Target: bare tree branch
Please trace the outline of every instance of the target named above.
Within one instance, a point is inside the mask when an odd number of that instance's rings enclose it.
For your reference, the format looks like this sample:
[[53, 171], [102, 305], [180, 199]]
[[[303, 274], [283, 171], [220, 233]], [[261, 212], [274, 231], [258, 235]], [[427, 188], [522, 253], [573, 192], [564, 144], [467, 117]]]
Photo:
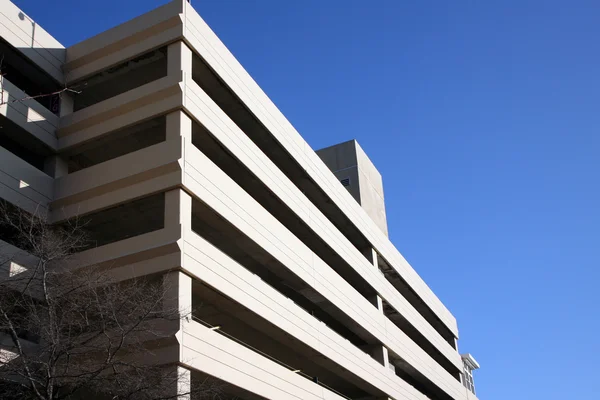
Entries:
[[65, 85], [64, 87], [58, 90], [42, 94], [25, 96], [20, 98], [16, 98], [10, 99], [9, 95], [5, 100], [4, 85], [4, 78], [6, 75], [3, 68], [4, 64], [4, 53], [0, 57], [0, 106], [7, 104], [19, 103], [24, 102], [30, 100], [34, 100], [51, 96], [59, 95], [63, 93], [67, 93], [80, 94], [81, 91]]
[[7, 104], [10, 104], [24, 102], [28, 100], [37, 99], [61, 94], [66, 92], [78, 94], [82, 92], [77, 90], [66, 87], [59, 90], [53, 92], [36, 95], [19, 98], [8, 100], [4, 100], [4, 92], [2, 89], [2, 85], [0, 82], [0, 90], [2, 90], [2, 97], [0, 100], [0, 106]]
[[[8, 400], [19, 399], [56, 400], [81, 398], [90, 395], [113, 400], [174, 400], [183, 394], [175, 391], [179, 379], [177, 365], [162, 365], [156, 358], [156, 351], [176, 344], [173, 335], [187, 316], [187, 312], [169, 304], [178, 304], [169, 300], [170, 292], [162, 275], [117, 281], [107, 271], [93, 266], [75, 269], [69, 261], [77, 251], [86, 246], [86, 238], [80, 221], [74, 220], [59, 226], [49, 225], [41, 211], [30, 214], [0, 202], [0, 227], [6, 240], [36, 259], [18, 274], [11, 274], [10, 266], [0, 270], [0, 352], [8, 352], [9, 356], [0, 355], [0, 398]], [[187, 394], [193, 399], [223, 399], [223, 384], [219, 381], [206, 380], [188, 385], [191, 389]], [[14, 254], [0, 247], [0, 267], [17, 261]]]

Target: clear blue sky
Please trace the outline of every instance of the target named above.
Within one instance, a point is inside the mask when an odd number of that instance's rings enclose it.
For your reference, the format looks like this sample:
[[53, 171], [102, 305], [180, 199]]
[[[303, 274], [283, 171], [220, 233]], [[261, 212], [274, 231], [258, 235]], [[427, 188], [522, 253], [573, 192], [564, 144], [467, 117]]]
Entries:
[[[383, 175], [391, 239], [459, 320], [460, 350], [473, 353], [482, 366], [475, 378], [481, 400], [548, 400], [597, 399], [599, 310], [600, 190], [599, 183], [600, 123], [599, 1], [358, 1], [194, 0], [195, 7], [275, 103], [315, 149], [356, 137]], [[67, 46], [164, 3], [156, 0], [57, 1], [17, 0], [17, 5]]]

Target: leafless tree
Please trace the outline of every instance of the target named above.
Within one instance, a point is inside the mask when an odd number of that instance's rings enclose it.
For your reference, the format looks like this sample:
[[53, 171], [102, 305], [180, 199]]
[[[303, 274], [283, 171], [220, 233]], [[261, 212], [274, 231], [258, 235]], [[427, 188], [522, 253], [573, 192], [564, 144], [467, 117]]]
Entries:
[[18, 103], [33, 99], [38, 99], [58, 95], [65, 93], [71, 93], [78, 94], [82, 92], [80, 91], [66, 86], [58, 90], [47, 93], [43, 93], [34, 95], [26, 95], [22, 97], [11, 97], [9, 93], [5, 93], [4, 86], [4, 79], [6, 74], [3, 67], [4, 60], [4, 56], [0, 54], [0, 106], [7, 104]]
[[[43, 215], [27, 213], [3, 203], [0, 209], [0, 227], [4, 238], [30, 254], [34, 262], [25, 268], [17, 264], [11, 252], [0, 248], [2, 270], [0, 281], [0, 399], [27, 399], [50, 400], [87, 398], [144, 400], [175, 399], [184, 394], [173, 391], [175, 380], [180, 379], [174, 366], [165, 367], [152, 363], [154, 352], [173, 335], [172, 327], [189, 316], [189, 311], [167, 306], [170, 302], [168, 289], [161, 278], [133, 279], [117, 283], [106, 270], [95, 267], [75, 268], [70, 261], [76, 252], [87, 245], [86, 236], [80, 223], [76, 220], [57, 226], [47, 224]], [[192, 385], [188, 393], [192, 399], [220, 399], [223, 395], [223, 385], [211, 379]]]

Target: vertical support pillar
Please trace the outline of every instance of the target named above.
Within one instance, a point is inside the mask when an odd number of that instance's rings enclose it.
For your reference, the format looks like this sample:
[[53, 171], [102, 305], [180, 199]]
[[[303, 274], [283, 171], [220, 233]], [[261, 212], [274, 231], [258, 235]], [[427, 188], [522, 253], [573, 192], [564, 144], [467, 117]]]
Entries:
[[[169, 316], [178, 317], [176, 320], [170, 321], [170, 328], [173, 332], [179, 344], [178, 358], [182, 362], [184, 357], [183, 344], [183, 335], [184, 325], [190, 321], [192, 317], [193, 298], [192, 289], [192, 278], [181, 271], [172, 271], [166, 273], [163, 277], [163, 285], [165, 292], [163, 303], [163, 309]], [[180, 366], [173, 365], [167, 368], [174, 368], [165, 375], [165, 380], [164, 385], [169, 388], [169, 398], [181, 400], [191, 400], [191, 374], [189, 370]]]
[[[164, 228], [180, 229], [180, 238], [179, 245], [182, 252], [184, 252], [186, 233], [191, 232], [192, 206], [192, 200], [189, 194], [180, 189], [176, 189], [165, 193]], [[192, 121], [189, 116], [180, 110], [167, 114], [166, 119], [166, 141], [176, 141], [180, 149], [180, 157], [179, 161], [182, 175], [182, 180], [185, 173], [185, 160], [186, 148], [192, 145]]]
[[73, 113], [74, 109], [74, 102], [73, 95], [69, 93], [65, 92], [64, 92], [60, 94], [60, 112], [58, 116], [63, 117], [72, 113]]
[[384, 314], [383, 301], [383, 299], [377, 294], [375, 294], [368, 298], [368, 299], [379, 311], [382, 314]]
[[181, 225], [183, 230], [191, 229], [191, 216], [192, 200], [190, 195], [178, 188], [178, 189], [171, 190], [165, 193], [165, 201], [164, 222], [165, 228], [178, 225]]
[[181, 266], [184, 267], [184, 259], [183, 255], [185, 251], [186, 242], [186, 238], [192, 229], [192, 198], [188, 193], [179, 188], [165, 192], [164, 226], [165, 229], [174, 231], [178, 238], [178, 244], [181, 254]]
[[66, 161], [62, 158], [57, 155], [53, 155], [46, 158], [44, 162], [44, 172], [51, 176], [55, 178], [59, 178], [68, 174], [68, 165]]
[[191, 142], [192, 138], [192, 133], [193, 123], [190, 117], [182, 111], [180, 110], [167, 114], [166, 119], [166, 140], [170, 140], [182, 138]]
[[191, 50], [184, 41], [179, 41], [169, 45], [167, 51], [168, 60], [167, 67], [167, 74], [170, 76], [175, 76], [180, 75], [182, 71], [184, 75], [188, 75], [191, 79], [192, 69], [193, 55]]
[[[378, 255], [376, 251], [373, 247], [369, 247], [362, 252], [365, 256], [372, 264], [376, 269], [379, 269], [378, 264]], [[373, 294], [368, 300], [379, 310], [381, 314], [384, 314], [383, 301], [381, 297], [377, 294]]]
[[177, 365], [172, 365], [165, 368], [168, 368], [163, 379], [162, 386], [166, 389], [166, 393], [162, 394], [161, 398], [166, 398], [174, 400], [189, 400], [193, 398], [192, 393], [193, 391], [191, 375], [191, 371], [184, 367]]
[[163, 301], [163, 309], [167, 312], [175, 314], [178, 313], [180, 317], [178, 326], [181, 328], [183, 323], [191, 319], [192, 307], [192, 278], [181, 271], [169, 271], [163, 277], [163, 284], [165, 295]]
[[[44, 161], [44, 172], [54, 178], [59, 178], [68, 174], [68, 164], [66, 160], [57, 155], [48, 156]], [[73, 97], [70, 93], [64, 92], [60, 94], [60, 107], [59, 116], [62, 117], [73, 113], [74, 102], [73, 101]]]
[[177, 366], [177, 400], [190, 400], [192, 397], [192, 391], [191, 372], [189, 369], [179, 366]]
[[387, 369], [389, 369], [389, 356], [388, 351], [386, 347], [380, 344], [375, 344], [371, 345], [368, 345], [362, 349], [368, 353], [371, 357], [382, 365]]
[[386, 347], [382, 345], [378, 345], [374, 346], [371, 353], [372, 357], [386, 368], [389, 368], [389, 358], [388, 351]]
[[372, 257], [371, 255], [372, 263], [376, 269], [379, 269], [378, 257], [378, 253], [374, 250], [376, 249], [371, 249]]
[[[184, 238], [186, 232], [191, 231], [191, 197], [185, 192], [180, 189], [176, 189], [165, 193], [165, 228], [175, 225], [181, 225], [181, 237]], [[185, 150], [187, 146], [191, 146], [192, 130], [192, 120], [183, 111], [179, 110], [166, 115], [166, 141], [176, 140], [180, 142], [180, 146], [181, 151], [180, 155], [181, 173], [184, 174], [185, 162]], [[181, 246], [183, 251], [183, 242]]]
[[[384, 346], [380, 344], [369, 346], [368, 351], [372, 358], [373, 358], [389, 370], [390, 368], [388, 349]], [[378, 254], [374, 248], [368, 247], [363, 253], [376, 269], [379, 270], [378, 259]], [[384, 310], [383, 299], [378, 294], [374, 294], [369, 299], [371, 302], [379, 311], [383, 316]], [[377, 398], [377, 400], [391, 400], [387, 397]]]
[[378, 255], [375, 249], [371, 247], [368, 248], [364, 250], [363, 249], [363, 253], [367, 259], [368, 260], [373, 264], [375, 268], [378, 268]]

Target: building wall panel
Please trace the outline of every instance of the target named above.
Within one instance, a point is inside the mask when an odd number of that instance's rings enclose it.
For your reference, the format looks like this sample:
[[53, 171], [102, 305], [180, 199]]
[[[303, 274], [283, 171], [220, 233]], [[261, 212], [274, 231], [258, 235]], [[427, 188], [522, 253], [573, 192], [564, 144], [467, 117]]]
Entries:
[[458, 400], [463, 398], [462, 385], [456, 380], [398, 328], [394, 325], [386, 322], [386, 318], [372, 305], [291, 233], [197, 149], [188, 146], [185, 153], [184, 184], [192, 193], [216, 211], [278, 260], [348, 316], [378, 339], [392, 352], [403, 358], [417, 370], [454, 398]]
[[235, 124], [210, 98], [194, 81], [188, 81], [185, 98], [186, 109], [222, 143], [237, 158], [283, 201], [315, 232], [374, 288], [384, 298], [431, 342], [449, 360], [456, 366], [457, 370], [461, 370], [462, 364], [460, 356], [418, 312], [344, 236], [337, 229], [276, 166]]
[[186, 40], [207, 62], [224, 81], [240, 98], [249, 109], [269, 130], [273, 135], [305, 169], [315, 181], [364, 234], [377, 250], [413, 288], [457, 337], [458, 333], [455, 318], [435, 295], [366, 213], [354, 200], [341, 185], [312, 149], [248, 74], [192, 7], [187, 5], [185, 14], [186, 18], [184, 35]]

